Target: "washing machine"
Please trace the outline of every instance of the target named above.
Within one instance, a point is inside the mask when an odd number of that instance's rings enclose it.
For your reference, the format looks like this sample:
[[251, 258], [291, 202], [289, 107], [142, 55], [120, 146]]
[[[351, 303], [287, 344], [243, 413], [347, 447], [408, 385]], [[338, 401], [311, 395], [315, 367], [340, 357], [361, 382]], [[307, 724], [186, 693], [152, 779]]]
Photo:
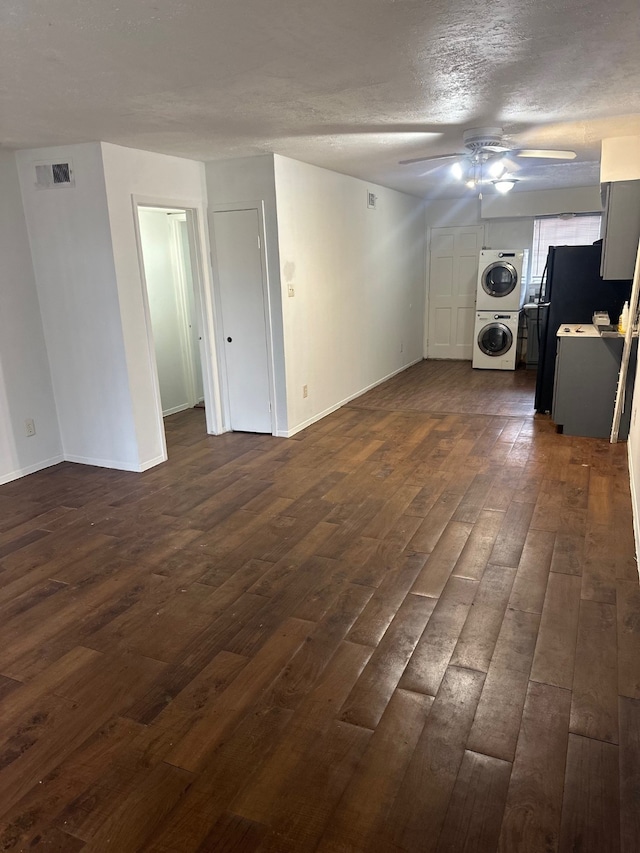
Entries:
[[507, 312], [499, 311], [476, 311], [472, 363], [472, 368], [510, 370], [515, 370], [517, 360], [518, 340], [518, 332], [520, 312], [516, 310]]
[[483, 249], [480, 254], [478, 272], [476, 303], [476, 311], [492, 310], [505, 311], [517, 311], [522, 308], [525, 298], [528, 250], [505, 249], [499, 250]]

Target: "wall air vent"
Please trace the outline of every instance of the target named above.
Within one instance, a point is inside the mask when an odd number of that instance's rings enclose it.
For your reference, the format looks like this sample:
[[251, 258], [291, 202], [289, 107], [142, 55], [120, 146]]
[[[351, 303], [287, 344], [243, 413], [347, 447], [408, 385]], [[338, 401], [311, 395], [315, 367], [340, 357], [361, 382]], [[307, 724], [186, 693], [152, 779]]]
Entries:
[[35, 186], [39, 189], [48, 189], [68, 187], [73, 187], [75, 183], [72, 166], [70, 162], [62, 163], [44, 163], [35, 165]]

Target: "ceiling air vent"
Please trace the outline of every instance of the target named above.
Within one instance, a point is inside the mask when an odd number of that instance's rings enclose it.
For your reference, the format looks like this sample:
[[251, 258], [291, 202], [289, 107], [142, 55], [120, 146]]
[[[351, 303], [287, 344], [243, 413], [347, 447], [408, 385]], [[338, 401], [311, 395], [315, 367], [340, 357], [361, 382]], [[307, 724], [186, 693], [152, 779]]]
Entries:
[[69, 187], [73, 187], [75, 183], [72, 166], [70, 162], [62, 163], [44, 163], [35, 165], [36, 188], [41, 189], [47, 189]]

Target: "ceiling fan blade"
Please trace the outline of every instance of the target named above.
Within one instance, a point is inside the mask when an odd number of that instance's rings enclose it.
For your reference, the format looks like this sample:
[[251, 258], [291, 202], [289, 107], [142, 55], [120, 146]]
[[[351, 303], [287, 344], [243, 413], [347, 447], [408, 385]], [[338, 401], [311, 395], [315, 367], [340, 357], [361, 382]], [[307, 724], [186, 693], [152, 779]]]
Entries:
[[575, 152], [570, 150], [548, 149], [514, 149], [512, 153], [518, 157], [529, 158], [551, 159], [564, 160], [573, 160], [577, 156]]
[[485, 151], [495, 153], [506, 153], [511, 151], [512, 149], [506, 146], [499, 145], [488, 145], [482, 146], [482, 151]]
[[415, 158], [399, 161], [399, 165], [407, 165], [422, 162], [456, 158], [460, 157], [464, 157], [466, 155], [459, 153], [452, 153], [440, 155], [430, 156]]

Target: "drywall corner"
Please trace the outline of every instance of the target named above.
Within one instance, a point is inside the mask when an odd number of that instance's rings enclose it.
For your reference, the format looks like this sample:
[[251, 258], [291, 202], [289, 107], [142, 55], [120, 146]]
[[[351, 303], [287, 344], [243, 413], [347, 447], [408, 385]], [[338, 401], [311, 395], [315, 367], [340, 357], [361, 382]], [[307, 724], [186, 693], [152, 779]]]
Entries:
[[[8, 482], [58, 462], [62, 460], [60, 432], [44, 335], [15, 156], [13, 152], [0, 151], [0, 256], [2, 260], [2, 286], [0, 290], [0, 482]], [[24, 421], [32, 418], [36, 426], [36, 435], [26, 436]]]
[[[65, 458], [110, 459], [119, 466], [131, 468], [139, 464], [123, 338], [106, 197], [101, 147], [99, 143], [84, 144], [18, 151], [16, 155], [38, 293]], [[35, 185], [35, 166], [42, 163], [71, 163], [74, 185], [42, 189]]]
[[[137, 243], [136, 203], [142, 200], [146, 203], [163, 205], [173, 203], [195, 209], [200, 220], [206, 218], [206, 186], [203, 163], [196, 161], [101, 142], [107, 207], [125, 359], [132, 400], [132, 415], [136, 437], [137, 455], [136, 464], [143, 469], [164, 459], [166, 454], [162, 420], [159, 416], [159, 402], [154, 354], [151, 347], [145, 305], [144, 289]], [[199, 238], [204, 253], [207, 246], [206, 223], [199, 220]], [[209, 267], [208, 263], [203, 271], [204, 287], [210, 288]], [[217, 374], [217, 364], [207, 366]]]

